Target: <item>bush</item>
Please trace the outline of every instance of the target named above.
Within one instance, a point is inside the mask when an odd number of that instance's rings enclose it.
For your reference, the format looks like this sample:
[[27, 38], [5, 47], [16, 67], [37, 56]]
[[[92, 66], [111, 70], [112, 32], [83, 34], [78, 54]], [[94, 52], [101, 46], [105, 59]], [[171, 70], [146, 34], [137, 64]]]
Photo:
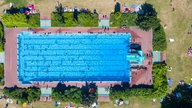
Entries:
[[64, 24], [64, 18], [62, 14], [63, 13], [51, 13], [51, 26], [54, 27], [62, 27]]
[[[53, 88], [52, 97], [54, 100], [65, 101], [63, 102], [67, 102], [71, 101], [69, 102], [79, 103], [83, 104], [85, 106], [89, 106], [94, 102], [97, 100], [97, 93], [96, 89], [97, 89], [95, 85], [93, 84], [91, 84], [87, 87], [88, 86], [80, 88], [72, 86], [68, 86], [67, 88], [64, 84], [59, 83], [56, 88]], [[89, 93], [89, 88], [91, 88], [89, 87], [94, 88], [95, 91], [93, 93]]]
[[19, 100], [21, 103], [26, 102], [30, 102], [35, 100], [39, 100], [40, 98], [40, 90], [39, 88], [31, 87], [27, 89], [25, 88], [11, 87], [13, 88], [4, 88], [4, 92], [7, 96], [8, 95], [9, 98], [13, 98]]
[[27, 16], [23, 13], [16, 13], [14, 14], [5, 14], [2, 16], [2, 20], [3, 24], [7, 27], [15, 27], [13, 26], [22, 27], [39, 27], [40, 25], [40, 15], [38, 14], [33, 14], [32, 16], [32, 14], [29, 16]]
[[128, 97], [133, 96], [137, 96], [146, 97], [144, 98], [149, 97], [147, 98], [152, 97], [150, 98], [159, 97], [165, 95], [165, 94], [167, 90], [167, 84], [166, 71], [167, 67], [166, 65], [161, 63], [162, 64], [154, 64], [153, 69], [153, 75], [155, 79], [154, 78], [154, 82], [153, 86], [146, 86], [134, 87], [130, 88], [129, 86], [116, 86], [112, 88], [111, 87], [110, 94], [110, 98], [113, 100], [121, 98], [124, 99], [128, 99]]
[[[82, 91], [81, 94], [82, 94], [81, 97], [81, 104], [83, 104], [85, 106], [90, 107], [95, 101], [96, 103], [98, 96], [97, 98], [98, 95], [96, 89], [97, 91], [97, 89], [96, 85], [91, 83], [88, 87], [82, 87], [81, 90]], [[89, 88], [93, 88], [94, 90], [94, 92], [90, 93], [89, 90]]]
[[3, 82], [4, 76], [4, 65], [2, 64], [0, 64], [0, 85], [4, 85], [4, 80]]
[[[110, 16], [110, 26], [115, 27], [124, 26], [122, 25], [129, 26], [136, 26], [136, 24], [137, 14], [135, 13], [124, 13], [120, 14], [122, 13], [118, 14], [120, 12], [118, 12], [115, 14], [112, 13]], [[118, 16], [116, 14], [120, 15], [117, 17], [121, 17], [119, 18], [115, 18]]]
[[162, 51], [166, 50], [167, 46], [165, 33], [162, 26], [161, 27], [160, 21], [157, 17], [157, 13], [151, 4], [145, 3], [146, 4], [142, 5], [143, 14], [138, 14], [138, 17], [136, 22], [137, 26], [138, 26], [142, 29], [146, 31], [147, 31], [152, 28], [153, 32], [153, 49], [158, 51]]
[[78, 26], [87, 27], [98, 27], [98, 14], [88, 13], [80, 13], [78, 16]]
[[29, 18], [28, 21], [29, 27], [40, 27], [40, 14], [31, 14], [30, 16], [29, 14]]
[[70, 12], [67, 12], [63, 14], [65, 20], [64, 25], [64, 27], [75, 27], [79, 24], [78, 23], [76, 19], [74, 19], [74, 13]]
[[53, 13], [51, 14], [51, 18], [52, 26], [55, 27], [97, 27], [98, 25], [98, 14], [88, 13], [86, 13], [82, 12], [77, 14], [77, 18], [74, 18], [74, 13], [72, 12], [64, 12], [62, 15], [58, 13]]
[[16, 26], [21, 27], [27, 27], [28, 25], [27, 24], [27, 20], [25, 14], [17, 13], [15, 14], [5, 14], [2, 16], [2, 20], [5, 26], [8, 27], [12, 27]]
[[120, 12], [116, 12], [114, 15], [115, 19], [116, 20], [120, 19], [122, 14]]
[[70, 102], [80, 103], [81, 95], [81, 89], [80, 88], [72, 87], [56, 87], [58, 88], [53, 88], [52, 97], [54, 100], [58, 100], [66, 102], [72, 101]]
[[153, 30], [153, 50], [158, 51], [162, 51], [166, 50], [167, 42], [166, 43], [166, 38], [164, 30], [165, 29], [161, 26], [158, 27], [160, 28]]

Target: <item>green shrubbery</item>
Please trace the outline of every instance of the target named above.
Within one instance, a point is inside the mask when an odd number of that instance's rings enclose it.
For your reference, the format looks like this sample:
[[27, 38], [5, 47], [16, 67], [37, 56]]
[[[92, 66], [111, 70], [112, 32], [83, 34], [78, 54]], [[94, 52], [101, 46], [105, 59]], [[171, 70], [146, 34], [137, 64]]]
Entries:
[[[85, 106], [90, 106], [92, 103], [97, 101], [97, 93], [96, 89], [97, 89], [95, 85], [93, 84], [91, 84], [85, 87], [80, 88], [72, 86], [70, 86], [66, 87], [64, 84], [58, 83], [57, 87], [55, 88], [53, 88], [52, 95], [52, 99], [55, 100], [59, 101], [68, 102], [80, 103], [84, 105]], [[4, 88], [4, 92], [9, 98], [13, 98], [18, 100], [21, 102], [19, 103], [27, 102], [31, 102], [35, 100], [39, 100], [40, 98], [40, 89], [38, 88], [32, 87], [25, 89], [27, 88], [22, 88], [14, 87], [12, 88]], [[94, 88], [94, 91], [91, 93], [89, 92], [89, 88]]]
[[54, 100], [58, 100], [66, 102], [71, 102], [80, 103], [81, 97], [81, 89], [80, 88], [72, 87], [58, 87], [60, 88], [56, 87], [58, 88], [54, 88], [52, 93], [52, 97]]
[[74, 13], [70, 12], [67, 13], [67, 12], [63, 14], [65, 22], [64, 20], [64, 27], [74, 27], [78, 26], [78, 23], [76, 19], [74, 19]]
[[[59, 83], [57, 87], [55, 88], [53, 88], [52, 97], [55, 101], [56, 100], [67, 102], [81, 103], [82, 104], [85, 106], [90, 106], [92, 103], [97, 101], [97, 92], [95, 86], [94, 87], [91, 83], [89, 86], [89, 87], [84, 87], [80, 88], [76, 87], [70, 87], [72, 86], [67, 87], [64, 85]], [[90, 87], [93, 88], [94, 88], [94, 92], [93, 93], [89, 93], [89, 89]]]
[[4, 50], [4, 27], [1, 21], [0, 24], [0, 52], [3, 52]]
[[85, 27], [98, 27], [98, 14], [88, 13], [80, 13], [78, 16], [78, 26]]
[[4, 80], [3, 82], [4, 78], [4, 65], [2, 64], [0, 64], [0, 85], [4, 85]]
[[127, 26], [136, 26], [136, 24], [137, 14], [135, 13], [122, 13], [118, 12], [114, 14], [113, 12], [110, 16], [110, 26], [112, 27]]
[[13, 98], [19, 100], [20, 103], [26, 102], [30, 102], [35, 100], [39, 100], [40, 98], [40, 89], [38, 88], [32, 87], [27, 89], [25, 88], [12, 87], [14, 88], [4, 88], [4, 92], [7, 96], [8, 95], [9, 98]]
[[51, 13], [51, 26], [54, 27], [62, 27], [64, 24], [64, 18], [62, 14], [58, 13]]
[[28, 26], [27, 23], [27, 19], [25, 14], [17, 13], [15, 14], [4, 14], [2, 17], [3, 24], [7, 27], [12, 27], [16, 26], [21, 27], [27, 27]]
[[31, 27], [40, 27], [40, 15], [38, 14], [31, 14], [30, 16], [29, 14], [28, 22], [28, 26]]
[[153, 30], [153, 50], [158, 51], [162, 51], [166, 50], [167, 45], [166, 40], [166, 38], [164, 30], [160, 23], [160, 19], [157, 18], [157, 13], [151, 4], [145, 3], [146, 4], [142, 5], [142, 10], [145, 12], [142, 14], [138, 14], [138, 17], [136, 23], [140, 28], [146, 31], [152, 28]]
[[118, 12], [120, 11], [116, 3], [116, 6], [115, 4], [116, 11], [110, 15], [110, 25], [111, 27], [128, 26], [137, 26], [143, 30], [147, 31], [151, 29], [152, 27], [153, 31], [153, 50], [158, 51], [162, 51], [166, 50], [167, 45], [166, 40], [166, 38], [164, 30], [160, 23], [160, 19], [157, 18], [157, 13], [151, 4], [146, 3], [142, 5], [142, 14], [130, 13], [122, 13]]
[[166, 50], [167, 45], [166, 40], [166, 36], [164, 30], [165, 29], [161, 26], [159, 26], [159, 28], [153, 30], [153, 49], [157, 51], [162, 51]]
[[74, 18], [74, 13], [72, 12], [63, 12], [65, 13], [60, 14], [62, 13], [52, 13], [51, 16], [51, 21], [52, 21], [51, 23], [53, 27], [97, 27], [98, 25], [98, 14], [88, 13], [86, 13], [82, 12], [78, 13], [77, 18], [78, 19]]
[[13, 26], [22, 27], [39, 27], [40, 25], [40, 15], [38, 14], [34, 14], [36, 15], [30, 14], [32, 15], [27, 16], [23, 13], [16, 13], [14, 14], [5, 14], [2, 16], [2, 20], [3, 24], [7, 27], [15, 27]]
[[153, 86], [149, 87], [146, 88], [145, 86], [141, 86], [138, 88], [129, 88], [129, 86], [125, 86], [121, 87], [122, 86], [116, 86], [112, 88], [111, 87], [110, 94], [110, 98], [113, 100], [121, 98], [126, 99], [130, 97], [130, 96], [134, 96], [149, 97], [153, 98], [155, 97], [159, 97], [165, 95], [165, 94], [167, 90], [167, 83], [166, 72], [167, 66], [164, 64], [154, 64], [153, 69], [153, 75], [155, 79], [154, 78], [154, 82]]

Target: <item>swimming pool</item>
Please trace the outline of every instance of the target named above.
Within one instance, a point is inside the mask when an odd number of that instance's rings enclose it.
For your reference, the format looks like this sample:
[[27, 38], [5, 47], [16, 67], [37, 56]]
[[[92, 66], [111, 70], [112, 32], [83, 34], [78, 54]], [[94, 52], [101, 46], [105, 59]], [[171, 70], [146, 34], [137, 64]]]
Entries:
[[130, 48], [129, 48], [131, 36], [129, 33], [119, 33], [99, 34], [95, 33], [91, 34], [90, 33], [66, 34], [35, 34], [31, 32], [23, 32], [18, 34], [17, 41], [17, 58], [18, 78], [20, 82], [25, 83], [33, 82], [56, 81], [115, 81], [130, 82], [130, 65], [127, 59], [127, 55]]

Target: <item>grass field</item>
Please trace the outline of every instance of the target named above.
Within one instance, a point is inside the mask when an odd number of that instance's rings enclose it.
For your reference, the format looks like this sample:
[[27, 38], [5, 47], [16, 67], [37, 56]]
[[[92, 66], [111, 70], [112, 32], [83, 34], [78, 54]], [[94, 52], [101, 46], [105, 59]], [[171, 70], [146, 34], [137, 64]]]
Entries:
[[[158, 13], [158, 17], [161, 19], [161, 23], [162, 25], [167, 24], [167, 28], [165, 31], [167, 36], [167, 40], [168, 46], [166, 51], [167, 55], [167, 63], [168, 65], [173, 67], [173, 69], [170, 73], [169, 71], [167, 76], [173, 79], [173, 85], [172, 90], [178, 84], [179, 80], [183, 79], [184, 80], [192, 83], [190, 80], [192, 77], [192, 58], [188, 57], [187, 56], [187, 48], [191, 46], [192, 46], [192, 35], [188, 35], [187, 32], [190, 31], [192, 32], [192, 28], [189, 27], [192, 23], [192, 0], [172, 0], [172, 3], [170, 2], [171, 0], [146, 0], [146, 2], [153, 4]], [[36, 9], [39, 9], [41, 13], [43, 13], [47, 14], [53, 11], [56, 3], [56, 1], [61, 1], [62, 5], [70, 7], [77, 6], [80, 8], [82, 7], [92, 9], [90, 10], [96, 9], [100, 13], [110, 13], [113, 9], [115, 4], [114, 0], [72, 0], [74, 1], [68, 0], [28, 0], [30, 4], [31, 3], [35, 4]], [[130, 100], [130, 104], [127, 106], [123, 106], [120, 108], [141, 108], [144, 106], [147, 108], [160, 108], [160, 104], [158, 103], [154, 105], [152, 104], [151, 99], [145, 99], [137, 97], [130, 97], [129, 102]], [[143, 0], [117, 0], [121, 3], [126, 3], [129, 8], [132, 3], [137, 4], [142, 3], [145, 1]], [[36, 107], [35, 105], [34, 108], [50, 108], [46, 106], [48, 106], [52, 107], [54, 103], [50, 103], [46, 102], [48, 103], [36, 103]], [[98, 105], [102, 108], [113, 108], [113, 102], [109, 102], [111, 103], [101, 103]], [[2, 15], [2, 12], [4, 8], [8, 7], [8, 4], [5, 4], [0, 6], [0, 15]], [[176, 41], [172, 43], [168, 42], [169, 38], [172, 38]], [[174, 7], [175, 11], [172, 11]]]

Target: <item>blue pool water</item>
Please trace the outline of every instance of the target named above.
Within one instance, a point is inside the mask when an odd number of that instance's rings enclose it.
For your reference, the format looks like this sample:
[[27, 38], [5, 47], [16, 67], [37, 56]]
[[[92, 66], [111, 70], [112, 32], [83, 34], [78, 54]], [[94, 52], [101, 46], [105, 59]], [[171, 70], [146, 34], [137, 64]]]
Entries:
[[18, 54], [17, 55], [18, 61], [17, 59], [18, 71], [18, 78], [20, 82], [25, 83], [37, 81], [117, 81], [130, 82], [130, 65], [127, 59], [127, 55], [130, 48], [129, 48], [131, 36], [129, 33], [97, 34], [80, 34], [82, 33], [76, 34], [34, 34], [30, 32], [23, 32], [18, 34], [17, 41]]

